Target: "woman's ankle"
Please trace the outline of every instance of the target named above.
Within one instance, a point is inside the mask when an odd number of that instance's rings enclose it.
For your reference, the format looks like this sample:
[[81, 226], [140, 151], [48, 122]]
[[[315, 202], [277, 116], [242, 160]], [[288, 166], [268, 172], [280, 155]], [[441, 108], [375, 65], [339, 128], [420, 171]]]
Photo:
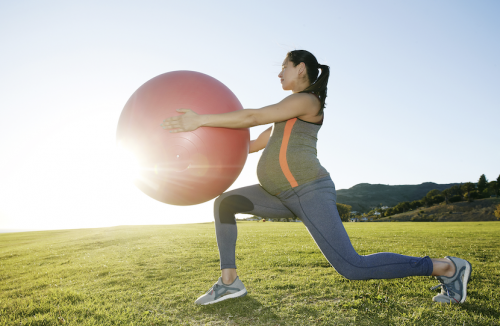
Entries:
[[440, 276], [451, 277], [455, 275], [456, 269], [454, 263], [450, 260], [446, 258], [442, 258], [444, 259], [432, 259], [433, 265], [433, 271], [432, 275], [435, 276]]
[[221, 270], [221, 274], [222, 282], [227, 285], [229, 285], [233, 283], [237, 277], [236, 269], [231, 268], [229, 269], [223, 269]]

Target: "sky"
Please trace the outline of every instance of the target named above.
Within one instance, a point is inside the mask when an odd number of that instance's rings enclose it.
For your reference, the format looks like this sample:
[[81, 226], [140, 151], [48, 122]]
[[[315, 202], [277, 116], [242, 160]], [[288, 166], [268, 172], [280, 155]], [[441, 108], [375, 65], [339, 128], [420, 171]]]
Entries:
[[[278, 102], [291, 93], [282, 90], [278, 74], [287, 51], [306, 48], [331, 69], [324, 125], [319, 133], [318, 156], [323, 166], [329, 171], [337, 189], [346, 189], [360, 183], [398, 185], [402, 184], [476, 182], [482, 173], [491, 181], [500, 175], [500, 152], [497, 144], [500, 116], [500, 1], [423, 0], [419, 1], [188, 1], [48, 1], [0, 1], [0, 229], [57, 229], [209, 222], [213, 221], [213, 201], [193, 206], [172, 206], [152, 200], [133, 185], [125, 161], [116, 146], [115, 135], [118, 118], [127, 100], [139, 86], [159, 74], [179, 70], [199, 71], [216, 78], [231, 89], [245, 108], [258, 108]], [[257, 183], [256, 168], [260, 153], [250, 154], [242, 172], [229, 190]], [[255, 138], [269, 126], [251, 128], [251, 139]]]

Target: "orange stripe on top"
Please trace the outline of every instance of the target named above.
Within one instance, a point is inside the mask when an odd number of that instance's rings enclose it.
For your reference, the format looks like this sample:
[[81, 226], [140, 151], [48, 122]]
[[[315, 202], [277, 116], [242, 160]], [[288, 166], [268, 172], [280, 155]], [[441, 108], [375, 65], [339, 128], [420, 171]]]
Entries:
[[280, 150], [279, 159], [280, 166], [285, 176], [292, 187], [297, 187], [298, 185], [289, 168], [286, 155], [287, 153], [287, 148], [291, 133], [292, 129], [294, 125], [298, 118], [294, 118], [289, 120], [288, 120], [285, 126], [282, 142]]

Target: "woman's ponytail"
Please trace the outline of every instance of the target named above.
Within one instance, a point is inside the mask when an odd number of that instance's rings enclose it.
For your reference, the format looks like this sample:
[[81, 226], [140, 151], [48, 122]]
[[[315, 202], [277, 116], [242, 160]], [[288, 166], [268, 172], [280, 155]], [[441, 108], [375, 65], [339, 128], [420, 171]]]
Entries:
[[329, 78], [329, 66], [319, 64], [318, 67], [321, 71], [321, 73], [317, 79], [307, 88], [301, 92], [306, 93], [312, 93], [317, 95], [321, 103], [321, 108], [317, 115], [323, 114], [324, 107], [326, 106], [325, 101], [327, 94], [327, 86]]
[[[321, 108], [317, 115], [322, 115], [324, 107], [326, 106], [325, 102], [327, 95], [327, 86], [330, 72], [329, 66], [319, 64], [316, 59], [314, 55], [307, 51], [303, 50], [294, 50], [287, 54], [288, 59], [293, 62], [294, 66], [298, 65], [300, 62], [304, 62], [306, 69], [308, 78], [311, 84], [304, 90], [299, 93], [311, 93], [317, 95], [321, 103]], [[321, 73], [318, 77], [318, 70], [321, 70]]]

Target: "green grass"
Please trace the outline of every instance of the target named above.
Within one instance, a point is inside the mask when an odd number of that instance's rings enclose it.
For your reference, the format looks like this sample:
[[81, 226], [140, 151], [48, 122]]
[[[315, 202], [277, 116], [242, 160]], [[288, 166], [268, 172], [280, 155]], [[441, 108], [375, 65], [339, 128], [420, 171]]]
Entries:
[[443, 305], [431, 303], [431, 297], [436, 293], [428, 289], [437, 283], [434, 278], [425, 277], [385, 280], [349, 281], [338, 274], [326, 261], [302, 223], [238, 222], [239, 236], [237, 249], [239, 274], [250, 293], [245, 297], [207, 306], [194, 306], [193, 301], [211, 287], [219, 276], [217, 248], [213, 224], [158, 226], [139, 226], [0, 234], [0, 325], [302, 325], [498, 325], [500, 318], [500, 264], [500, 222], [395, 223], [345, 223], [347, 230], [355, 247], [360, 254], [389, 251], [418, 256], [442, 257], [446, 255], [460, 256], [469, 260], [473, 266], [467, 301], [464, 305]]

